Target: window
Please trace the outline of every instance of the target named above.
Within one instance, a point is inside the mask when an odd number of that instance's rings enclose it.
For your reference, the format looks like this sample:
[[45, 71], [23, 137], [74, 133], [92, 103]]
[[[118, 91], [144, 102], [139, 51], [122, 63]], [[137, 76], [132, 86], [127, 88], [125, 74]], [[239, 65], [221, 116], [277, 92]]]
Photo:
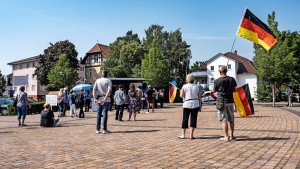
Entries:
[[31, 86], [31, 91], [35, 91], [36, 90], [36, 86], [34, 85]]
[[232, 69], [231, 68], [231, 64], [228, 64], [228, 70]]
[[92, 77], [92, 69], [89, 69], [88, 77]]
[[35, 62], [33, 62], [32, 65], [32, 67], [35, 67]]
[[80, 71], [83, 72], [84, 71], [84, 67], [80, 67]]
[[17, 92], [17, 87], [14, 87], [14, 90], [16, 94]]
[[27, 68], [29, 68], [29, 64], [27, 62], [26, 67]]
[[32, 74], [32, 80], [35, 80], [35, 76], [36, 75]]
[[210, 83], [214, 83], [214, 78], [211, 78], [210, 81]]
[[214, 66], [211, 66], [211, 71], [214, 71]]
[[88, 57], [85, 63], [86, 66], [99, 66], [101, 63], [101, 59], [102, 57], [101, 56], [103, 55], [99, 54], [96, 54], [92, 55], [88, 56]]
[[26, 92], [30, 91], [27, 89], [30, 87], [26, 86], [25, 89]]
[[19, 69], [22, 69], [22, 64], [20, 64], [19, 67]]
[[80, 77], [80, 81], [84, 81], [84, 77]]

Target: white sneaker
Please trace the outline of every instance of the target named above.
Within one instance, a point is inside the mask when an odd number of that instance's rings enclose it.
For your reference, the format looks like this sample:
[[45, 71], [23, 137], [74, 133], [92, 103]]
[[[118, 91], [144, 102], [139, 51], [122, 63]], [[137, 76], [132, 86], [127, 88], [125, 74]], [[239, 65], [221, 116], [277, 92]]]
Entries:
[[99, 134], [101, 132], [97, 130], [96, 133], [97, 134]]
[[103, 133], [104, 134], [108, 134], [110, 132], [107, 130], [103, 130], [102, 134]]

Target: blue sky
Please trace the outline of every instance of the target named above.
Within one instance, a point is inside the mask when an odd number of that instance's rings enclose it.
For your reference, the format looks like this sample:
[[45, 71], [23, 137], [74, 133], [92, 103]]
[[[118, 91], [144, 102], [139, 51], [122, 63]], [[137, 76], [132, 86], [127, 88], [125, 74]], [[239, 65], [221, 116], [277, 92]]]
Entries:
[[74, 43], [79, 54], [78, 57], [83, 57], [88, 50], [97, 42], [108, 45], [114, 41], [117, 37], [124, 36], [129, 29], [138, 34], [140, 38], [146, 37], [144, 31], [152, 24], [158, 24], [164, 26], [164, 30], [169, 31], [173, 31], [180, 28], [183, 35], [183, 39], [191, 46], [192, 56], [191, 62], [207, 60], [217, 54], [230, 51], [235, 37], [237, 38], [233, 49], [238, 51], [238, 54], [252, 60], [253, 56], [253, 44], [250, 42], [235, 35], [245, 8], [249, 8], [256, 16], [266, 23], [268, 14], [275, 10], [280, 30], [300, 31], [300, 21], [298, 17], [300, 16], [300, 1], [294, 0], [285, 1], [283, 0], [223, 0], [47, 0], [0, 0], [0, 18], [1, 22], [0, 31], [0, 58], [1, 56], [0, 69], [4, 75], [11, 73], [12, 69], [7, 63], [41, 54], [49, 46], [49, 42], [54, 43], [58, 41], [67, 39]]

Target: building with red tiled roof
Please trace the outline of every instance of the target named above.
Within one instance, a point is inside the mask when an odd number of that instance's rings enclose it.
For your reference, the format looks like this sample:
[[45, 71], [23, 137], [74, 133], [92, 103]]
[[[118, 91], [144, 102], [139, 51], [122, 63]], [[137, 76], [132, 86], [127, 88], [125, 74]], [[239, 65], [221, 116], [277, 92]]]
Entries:
[[91, 84], [93, 85], [96, 80], [96, 79], [100, 78], [101, 66], [108, 56], [109, 52], [109, 46], [97, 43], [86, 53], [86, 54], [84, 58], [82, 59], [81, 64], [84, 65], [85, 69], [85, 83], [87, 84]]
[[211, 91], [214, 85], [214, 80], [215, 80], [220, 77], [219, 71], [218, 70], [220, 65], [227, 65], [228, 69], [227, 75], [235, 78], [238, 86], [241, 86], [248, 83], [250, 89], [251, 97], [255, 99], [257, 88], [257, 79], [256, 70], [253, 64], [253, 62], [248, 59], [237, 54], [237, 51], [233, 52], [234, 53], [228, 52], [224, 54], [220, 53], [219, 53], [207, 61], [207, 70], [205, 71], [193, 72], [194, 75], [199, 79], [207, 78], [207, 86]]

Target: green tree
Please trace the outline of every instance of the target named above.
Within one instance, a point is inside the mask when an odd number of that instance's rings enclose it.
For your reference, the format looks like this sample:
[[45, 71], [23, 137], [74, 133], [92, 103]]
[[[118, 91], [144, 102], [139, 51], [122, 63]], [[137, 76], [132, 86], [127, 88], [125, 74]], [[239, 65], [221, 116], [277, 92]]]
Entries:
[[[254, 44], [255, 53], [254, 62], [259, 80], [260, 85], [258, 86], [263, 86], [268, 84], [273, 87], [273, 93], [275, 90], [275, 85], [280, 89], [282, 84], [288, 84], [290, 85], [295, 84], [299, 84], [299, 70], [297, 70], [298, 65], [299, 61], [298, 57], [295, 53], [299, 53], [299, 35], [297, 32], [283, 31], [282, 32], [278, 30], [278, 22], [275, 21], [275, 12], [271, 13], [273, 14], [268, 15], [268, 23], [270, 28], [277, 38], [278, 42], [268, 51], [267, 51], [259, 45]], [[258, 89], [259, 92], [258, 95], [266, 93], [263, 89]], [[273, 104], [275, 104], [275, 97], [273, 94]]]
[[168, 64], [168, 63], [166, 59], [164, 59], [158, 48], [156, 41], [156, 39], [154, 38], [152, 43], [152, 47], [150, 49], [148, 54], [146, 54], [144, 59], [142, 59], [141, 70], [141, 72], [140, 73], [143, 78], [148, 79], [147, 83], [158, 87], [165, 87], [167, 86], [169, 81], [170, 81], [169, 74], [168, 69], [169, 71]]
[[39, 62], [40, 66], [35, 70], [35, 74], [39, 80], [41, 84], [45, 86], [49, 84], [48, 75], [51, 69], [53, 68], [57, 61], [59, 55], [64, 54], [66, 55], [70, 66], [72, 68], [77, 68], [78, 66], [78, 61], [77, 57], [78, 53], [75, 48], [74, 44], [67, 40], [63, 41], [59, 41], [54, 44], [50, 43], [50, 46], [46, 49], [44, 50], [44, 54], [40, 55], [40, 60]]
[[141, 59], [143, 58], [144, 54], [144, 50], [140, 40], [139, 39], [137, 34], [133, 34], [132, 31], [128, 31], [124, 37], [118, 37], [116, 41], [115, 41], [109, 46], [110, 52], [108, 59], [104, 63], [102, 67], [103, 69], [108, 71], [108, 74], [112, 77], [133, 77], [133, 68], [137, 65], [141, 64]]
[[208, 61], [196, 61], [191, 67], [190, 71], [193, 72], [197, 71], [206, 70], [205, 68], [204, 70], [204, 66], [206, 66], [207, 62]]
[[163, 31], [164, 26], [156, 25], [151, 25], [146, 31], [145, 29], [146, 37], [143, 41], [143, 45], [146, 51], [147, 52], [148, 52], [151, 46], [153, 39], [155, 39], [157, 43], [157, 45], [164, 59], [166, 59], [168, 63], [169, 71], [168, 69], [169, 74], [168, 77], [176, 80], [180, 83], [178, 84], [183, 84], [185, 81], [185, 76], [189, 71], [189, 64], [191, 57], [190, 45], [189, 45], [184, 41], [182, 39], [182, 34], [179, 28], [176, 31], [172, 32]]
[[3, 76], [0, 69], [0, 89], [1, 93], [0, 94], [2, 95], [4, 91], [5, 93], [6, 87], [6, 80], [4, 76], [4, 74]]
[[62, 54], [58, 56], [58, 60], [53, 69], [51, 69], [48, 75], [49, 85], [50, 88], [54, 90], [57, 90], [66, 86], [74, 86], [78, 80], [79, 79], [78, 76], [77, 69], [71, 66], [69, 62], [66, 54]]

